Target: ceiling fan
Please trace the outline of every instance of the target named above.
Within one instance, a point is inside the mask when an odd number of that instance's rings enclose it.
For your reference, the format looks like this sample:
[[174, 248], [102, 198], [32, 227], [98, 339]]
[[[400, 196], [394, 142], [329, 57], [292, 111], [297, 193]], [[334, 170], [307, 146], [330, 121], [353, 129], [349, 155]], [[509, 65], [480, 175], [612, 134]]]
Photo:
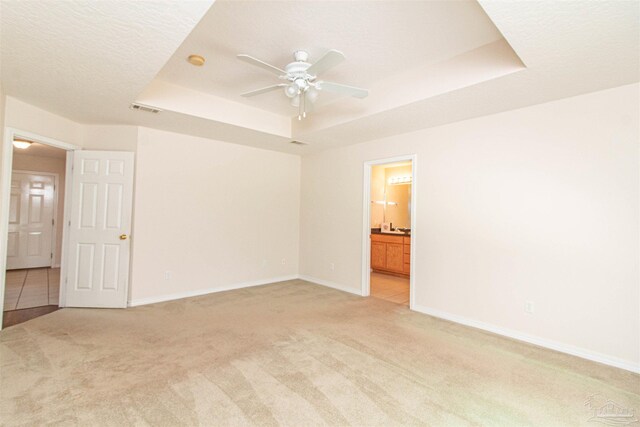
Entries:
[[293, 53], [294, 61], [286, 65], [283, 70], [279, 68], [246, 54], [241, 54], [237, 56], [240, 60], [264, 69], [277, 75], [280, 80], [288, 81], [281, 83], [255, 90], [242, 94], [243, 97], [250, 97], [283, 88], [285, 95], [291, 99], [291, 105], [298, 108], [298, 120], [304, 118], [310, 110], [318, 96], [318, 91], [324, 91], [361, 98], [368, 96], [368, 90], [346, 85], [318, 80], [318, 75], [337, 65], [346, 59], [340, 51], [330, 50], [316, 62], [312, 64], [308, 62], [309, 55], [306, 51], [298, 50]]

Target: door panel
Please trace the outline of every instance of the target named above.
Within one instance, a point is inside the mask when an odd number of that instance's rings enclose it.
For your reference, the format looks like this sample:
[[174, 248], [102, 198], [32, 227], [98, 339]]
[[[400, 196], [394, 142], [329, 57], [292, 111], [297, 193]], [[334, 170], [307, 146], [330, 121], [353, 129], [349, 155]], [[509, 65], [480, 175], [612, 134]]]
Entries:
[[51, 175], [13, 171], [12, 176], [9, 215], [9, 225], [7, 255], [7, 269], [15, 269], [45, 267], [51, 266], [52, 258], [53, 218], [54, 214], [55, 180]]
[[20, 219], [20, 208], [21, 204], [20, 199], [20, 191], [19, 187], [15, 194], [14, 194], [12, 186], [12, 193], [10, 196], [10, 205], [9, 224], [19, 225]]
[[[43, 237], [42, 232], [29, 232], [27, 240], [27, 255], [31, 257], [37, 256], [42, 253], [43, 243]], [[50, 258], [49, 261], [50, 264]]]
[[8, 235], [7, 253], [7, 257], [14, 257], [18, 256], [18, 245], [19, 239], [18, 232], [13, 231], [15, 232], [9, 232]]
[[[78, 151], [74, 153], [74, 168], [72, 190], [72, 204], [69, 231], [69, 255], [68, 274], [66, 280], [66, 306], [79, 307], [126, 307], [129, 273], [130, 239], [134, 162], [134, 154], [129, 152]], [[125, 236], [124, 241], [119, 237]]]
[[386, 243], [371, 241], [371, 268], [376, 269], [386, 269]]
[[394, 243], [386, 243], [386, 266], [387, 270], [393, 271], [401, 273], [404, 271], [403, 252], [403, 245]]

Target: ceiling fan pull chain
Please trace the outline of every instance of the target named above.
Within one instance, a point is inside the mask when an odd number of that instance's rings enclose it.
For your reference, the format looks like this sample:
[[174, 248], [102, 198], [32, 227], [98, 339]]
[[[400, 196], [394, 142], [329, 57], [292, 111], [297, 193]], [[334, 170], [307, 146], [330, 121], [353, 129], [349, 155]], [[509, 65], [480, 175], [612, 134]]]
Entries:
[[306, 89], [305, 89], [302, 94], [303, 112], [302, 116], [304, 117], [302, 118], [306, 118]]

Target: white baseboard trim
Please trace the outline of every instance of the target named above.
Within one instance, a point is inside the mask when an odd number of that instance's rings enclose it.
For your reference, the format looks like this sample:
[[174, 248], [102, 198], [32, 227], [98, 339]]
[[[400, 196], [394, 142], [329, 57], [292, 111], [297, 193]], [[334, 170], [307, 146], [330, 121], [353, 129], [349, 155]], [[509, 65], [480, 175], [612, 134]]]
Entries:
[[346, 287], [342, 285], [336, 283], [313, 277], [304, 275], [299, 275], [298, 278], [303, 280], [324, 286], [332, 288], [338, 290], [346, 292], [360, 296], [362, 296], [360, 290]]
[[269, 284], [285, 281], [297, 279], [299, 275], [290, 275], [288, 276], [284, 276], [239, 283], [230, 285], [204, 289], [176, 293], [167, 295], [163, 295], [131, 300], [127, 302], [127, 307], [133, 307], [157, 303], [204, 295], [220, 292]]
[[634, 363], [629, 361], [606, 355], [582, 348], [569, 345], [512, 330], [475, 320], [452, 314], [416, 304], [413, 308], [415, 311], [435, 317], [490, 332], [524, 342], [582, 358], [589, 360], [640, 374], [640, 365]]
[[[498, 326], [434, 309], [416, 304], [412, 309], [418, 312], [449, 321], [483, 330], [503, 336], [585, 359], [640, 374], [640, 365], [629, 361], [606, 355], [589, 350], [530, 335]], [[139, 306], [226, 291], [263, 285], [290, 280], [299, 279], [356, 295], [361, 296], [360, 290], [351, 288], [329, 281], [305, 275], [290, 275], [240, 283], [224, 286], [151, 297], [131, 300], [126, 304], [130, 307]]]

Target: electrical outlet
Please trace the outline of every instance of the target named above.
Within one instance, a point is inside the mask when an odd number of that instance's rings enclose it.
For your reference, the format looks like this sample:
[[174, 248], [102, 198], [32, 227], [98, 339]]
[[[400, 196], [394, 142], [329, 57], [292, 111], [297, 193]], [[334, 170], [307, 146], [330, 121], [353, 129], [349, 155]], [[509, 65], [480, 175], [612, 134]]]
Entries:
[[334, 271], [335, 269], [335, 263], [330, 263], [330, 270]]
[[171, 279], [171, 275], [172, 275], [171, 271], [166, 271], [165, 270], [164, 275], [165, 280], [169, 280]]
[[267, 260], [265, 259], [263, 259], [261, 265], [263, 266], [261, 267], [266, 267], [267, 265]]
[[286, 259], [284, 258], [283, 257], [281, 262], [283, 266], [284, 265], [286, 264]]
[[535, 306], [533, 301], [526, 301], [525, 304], [525, 312], [529, 314], [534, 314], [535, 310]]

